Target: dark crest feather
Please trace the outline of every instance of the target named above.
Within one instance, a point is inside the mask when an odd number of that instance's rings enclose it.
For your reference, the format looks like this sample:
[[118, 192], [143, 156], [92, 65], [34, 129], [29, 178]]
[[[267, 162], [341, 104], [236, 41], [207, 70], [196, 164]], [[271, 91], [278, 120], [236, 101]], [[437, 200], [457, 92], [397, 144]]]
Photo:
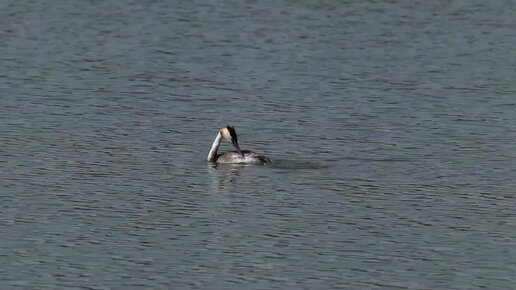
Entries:
[[235, 139], [235, 142], [238, 142], [237, 135], [235, 130], [233, 126], [228, 126], [226, 127], [230, 133], [231, 136], [234, 141]]

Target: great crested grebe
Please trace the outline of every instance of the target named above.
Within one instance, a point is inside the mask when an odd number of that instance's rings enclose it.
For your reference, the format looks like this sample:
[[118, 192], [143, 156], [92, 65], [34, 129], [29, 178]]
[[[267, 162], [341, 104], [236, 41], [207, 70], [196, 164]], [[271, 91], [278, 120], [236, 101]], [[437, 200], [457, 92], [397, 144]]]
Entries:
[[[254, 152], [246, 150], [240, 150], [238, 143], [237, 135], [235, 130], [233, 126], [229, 126], [220, 129], [213, 143], [207, 158], [207, 162], [228, 163], [235, 163], [258, 164], [267, 164], [271, 162], [271, 160], [264, 156]], [[231, 142], [236, 149], [236, 151], [227, 152], [219, 155], [217, 151], [222, 139], [224, 139]]]

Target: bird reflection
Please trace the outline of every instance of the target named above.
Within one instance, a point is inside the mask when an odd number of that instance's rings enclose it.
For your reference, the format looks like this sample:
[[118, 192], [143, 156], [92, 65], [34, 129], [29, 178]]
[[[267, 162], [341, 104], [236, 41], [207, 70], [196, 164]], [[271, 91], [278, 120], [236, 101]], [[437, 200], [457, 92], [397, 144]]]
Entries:
[[212, 193], [220, 193], [227, 192], [227, 190], [233, 188], [237, 183], [236, 181], [240, 175], [240, 170], [249, 165], [237, 164], [226, 164], [212, 163], [208, 163], [208, 166], [207, 166], [211, 181], [211, 187]]

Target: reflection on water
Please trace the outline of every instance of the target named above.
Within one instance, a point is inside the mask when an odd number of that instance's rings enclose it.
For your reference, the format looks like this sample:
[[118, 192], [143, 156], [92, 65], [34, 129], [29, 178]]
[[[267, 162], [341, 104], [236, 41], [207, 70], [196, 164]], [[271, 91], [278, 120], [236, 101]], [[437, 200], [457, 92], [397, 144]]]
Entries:
[[237, 184], [236, 180], [239, 176], [239, 171], [245, 167], [251, 165], [241, 164], [225, 164], [211, 163], [207, 163], [207, 166], [210, 182], [211, 193], [219, 194], [225, 192], [226, 192]]

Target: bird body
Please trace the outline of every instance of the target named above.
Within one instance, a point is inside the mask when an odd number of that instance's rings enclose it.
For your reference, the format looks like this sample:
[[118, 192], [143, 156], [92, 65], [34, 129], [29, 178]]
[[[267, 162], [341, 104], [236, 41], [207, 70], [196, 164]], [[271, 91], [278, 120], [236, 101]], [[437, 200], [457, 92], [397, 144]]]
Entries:
[[[253, 164], [267, 164], [271, 162], [270, 159], [260, 154], [247, 150], [240, 150], [238, 143], [238, 139], [234, 127], [229, 126], [220, 129], [213, 143], [207, 158], [208, 162], [224, 163], [228, 163]], [[223, 139], [231, 142], [236, 149], [236, 151], [232, 151], [221, 154], [217, 154], [218, 148], [222, 140]]]
[[266, 164], [271, 163], [270, 159], [264, 156], [254, 152], [246, 150], [241, 150], [241, 154], [236, 151], [227, 152], [218, 156], [217, 163], [236, 163], [257, 164]]

